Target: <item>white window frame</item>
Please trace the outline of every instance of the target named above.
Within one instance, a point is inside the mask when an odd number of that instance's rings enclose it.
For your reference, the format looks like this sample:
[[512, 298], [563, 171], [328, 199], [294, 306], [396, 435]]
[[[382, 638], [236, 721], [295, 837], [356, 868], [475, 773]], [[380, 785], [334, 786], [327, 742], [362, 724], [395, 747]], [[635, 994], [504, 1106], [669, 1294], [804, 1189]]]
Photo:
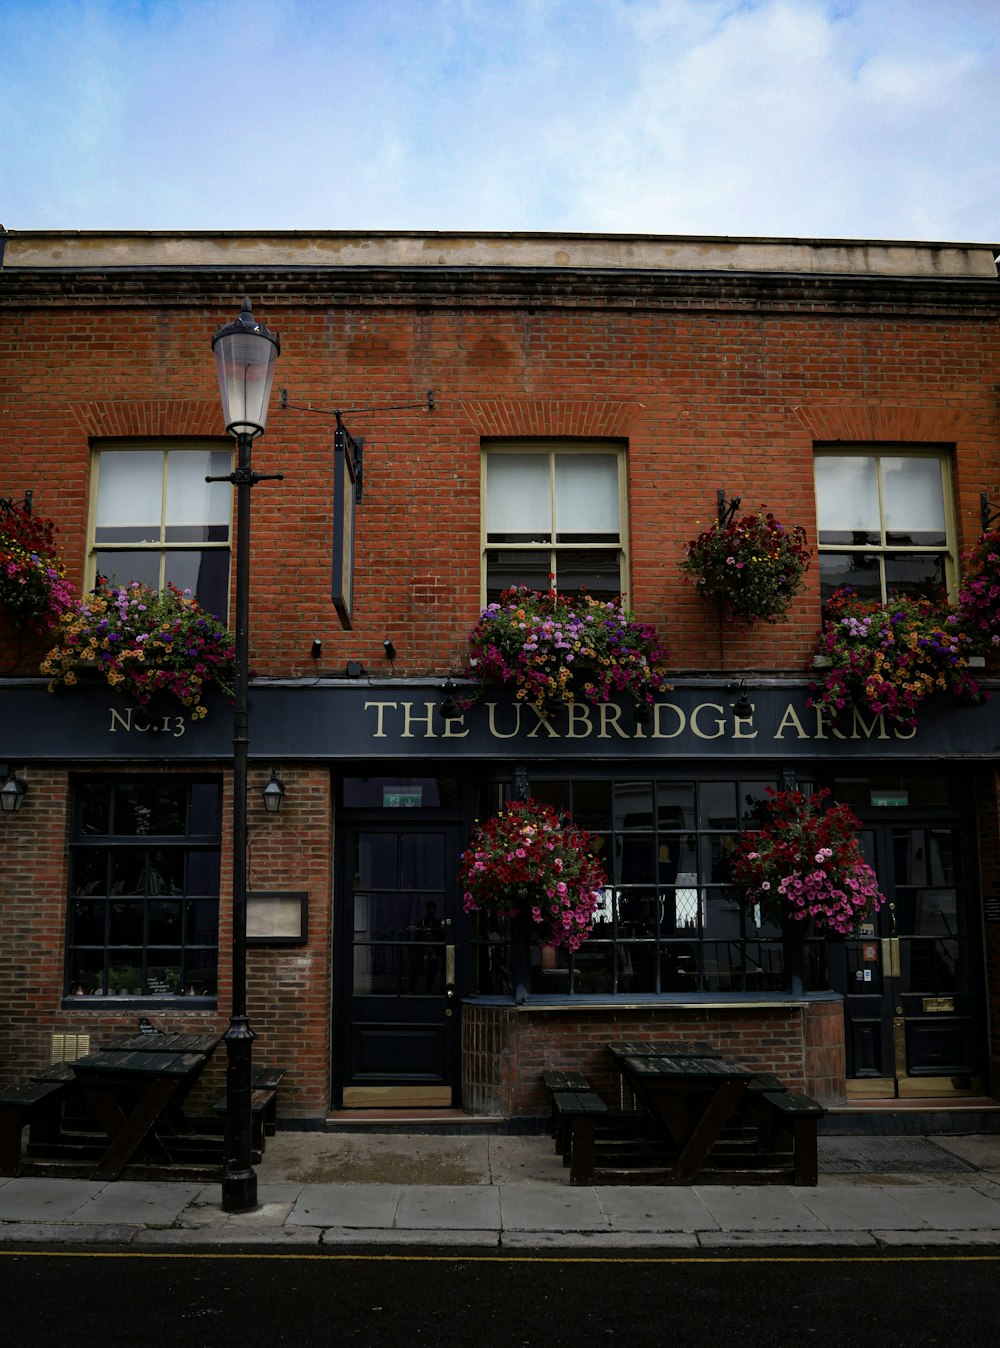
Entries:
[[821, 459], [872, 458], [876, 460], [895, 458], [931, 460], [937, 462], [940, 468], [944, 516], [945, 540], [944, 544], [922, 545], [886, 543], [885, 512], [883, 497], [883, 477], [880, 468], [876, 478], [881, 541], [877, 544], [823, 543], [820, 538], [818, 487], [817, 492], [817, 550], [820, 556], [862, 553], [878, 559], [882, 605], [888, 602], [884, 559], [888, 556], [903, 554], [934, 557], [945, 554], [945, 584], [949, 600], [954, 600], [957, 590], [957, 546], [952, 478], [952, 454], [946, 446], [916, 448], [908, 445], [879, 442], [870, 444], [851, 443], [815, 445], [814, 464]]
[[[227, 537], [219, 540], [169, 541], [166, 537], [167, 494], [169, 453], [187, 450], [225, 454], [231, 467], [232, 461], [232, 442], [212, 439], [157, 439], [103, 439], [92, 442], [90, 507], [88, 522], [85, 582], [88, 589], [97, 583], [97, 553], [108, 551], [159, 556], [157, 588], [163, 589], [166, 582], [165, 573], [168, 555], [183, 552], [223, 551], [230, 560], [226, 583], [227, 607], [230, 585], [234, 531], [231, 505], [227, 525]], [[139, 542], [96, 541], [97, 519], [102, 454], [124, 451], [159, 455], [161, 460], [160, 518], [157, 539]]]
[[[506, 440], [488, 439], [481, 443], [481, 593], [485, 604], [487, 593], [488, 553], [493, 552], [533, 552], [548, 557], [547, 571], [556, 575], [555, 587], [560, 590], [558, 558], [560, 553], [585, 552], [604, 553], [618, 559], [620, 595], [627, 596], [629, 581], [626, 445], [620, 440]], [[487, 529], [487, 466], [489, 458], [496, 455], [545, 455], [549, 456], [550, 522], [556, 521], [555, 495], [556, 491], [555, 461], [561, 455], [616, 457], [617, 465], [618, 540], [610, 542], [557, 542], [554, 528], [549, 542], [533, 543], [525, 542], [507, 543], [491, 541]]]

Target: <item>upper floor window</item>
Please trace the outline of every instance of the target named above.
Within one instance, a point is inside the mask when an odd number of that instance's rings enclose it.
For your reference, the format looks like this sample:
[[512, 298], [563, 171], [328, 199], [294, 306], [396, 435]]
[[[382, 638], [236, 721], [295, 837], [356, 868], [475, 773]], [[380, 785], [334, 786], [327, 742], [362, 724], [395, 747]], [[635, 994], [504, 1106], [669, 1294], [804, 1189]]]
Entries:
[[570, 595], [582, 587], [599, 599], [613, 599], [627, 589], [624, 508], [624, 449], [607, 443], [561, 442], [557, 445], [534, 442], [487, 442], [484, 446], [485, 535], [484, 548], [484, 583], [487, 601], [494, 601], [504, 589], [521, 584], [542, 591], [552, 585]]
[[953, 573], [954, 543], [947, 456], [939, 453], [904, 453], [897, 447], [870, 447], [862, 451], [819, 450], [814, 461], [821, 592], [824, 603], [836, 589], [849, 585], [862, 599], [885, 603], [898, 596], [946, 600]]
[[135, 581], [160, 590], [170, 581], [181, 590], [190, 590], [204, 609], [225, 620], [228, 610], [230, 541], [231, 488], [227, 482], [206, 483], [205, 477], [231, 473], [231, 450], [207, 444], [177, 443], [151, 445], [120, 441], [97, 444], [94, 455], [95, 499], [91, 545], [92, 582], [99, 576], [116, 585]]

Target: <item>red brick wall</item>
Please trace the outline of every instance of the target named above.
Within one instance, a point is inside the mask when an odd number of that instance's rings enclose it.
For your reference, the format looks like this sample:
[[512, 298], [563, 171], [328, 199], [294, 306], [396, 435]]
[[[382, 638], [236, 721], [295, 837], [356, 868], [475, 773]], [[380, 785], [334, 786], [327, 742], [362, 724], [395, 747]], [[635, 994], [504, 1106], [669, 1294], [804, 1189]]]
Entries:
[[541, 1073], [550, 1068], [581, 1071], [610, 1106], [619, 1105], [620, 1081], [606, 1047], [610, 1040], [704, 1041], [755, 1070], [774, 1073], [793, 1090], [804, 1091], [827, 1105], [845, 1099], [843, 1012], [838, 999], [813, 1004], [692, 1008], [672, 1006], [615, 1009], [568, 1006], [564, 1009], [470, 1005], [463, 1007], [463, 1105], [468, 1111], [507, 1116], [544, 1116], [550, 1108]]
[[[283, 1119], [323, 1117], [330, 1106], [332, 901], [331, 894], [333, 827], [329, 771], [275, 765], [287, 789], [280, 813], [267, 816], [252, 789], [248, 885], [253, 890], [304, 890], [308, 892], [308, 945], [276, 946], [251, 946], [248, 955], [248, 1014], [257, 1039], [254, 1045], [255, 1061], [284, 1066], [288, 1072], [279, 1093], [279, 1114]], [[228, 1005], [229, 992], [220, 988], [220, 1004]]]
[[[0, 873], [0, 984], [6, 991], [0, 1002], [0, 1086], [22, 1078], [30, 1071], [49, 1064], [51, 1033], [90, 1033], [93, 1045], [126, 1031], [136, 1031], [139, 1015], [147, 1015], [161, 1030], [223, 1033], [228, 1024], [231, 993], [231, 856], [225, 845], [232, 809], [229, 777], [224, 792], [222, 896], [220, 904], [218, 1010], [188, 1011], [181, 1001], [153, 1009], [61, 1007], [67, 899], [68, 778], [66, 772], [32, 767], [27, 772], [30, 796], [19, 814], [2, 820], [3, 869]], [[287, 793], [280, 815], [268, 817], [252, 788], [249, 810], [249, 888], [266, 890], [281, 889], [307, 890], [309, 897], [309, 945], [305, 946], [252, 946], [248, 952], [247, 986], [248, 1016], [256, 1037], [253, 1051], [255, 1064], [283, 1065], [288, 1071], [280, 1092], [279, 1111], [282, 1119], [323, 1116], [330, 1103], [330, 1036], [332, 819], [329, 772], [280, 767]], [[204, 1102], [224, 1087], [225, 1053], [218, 1050], [194, 1100]]]
[[[255, 300], [261, 317], [281, 329], [283, 346], [277, 378], [295, 404], [354, 407], [420, 400], [434, 387], [437, 408], [353, 414], [347, 425], [368, 443], [359, 533], [355, 631], [342, 633], [329, 601], [332, 422], [273, 402], [266, 436], [255, 445], [255, 467], [287, 474], [283, 483], [263, 483], [253, 491], [254, 607], [253, 664], [260, 673], [312, 672], [307, 645], [314, 634], [325, 638], [324, 663], [337, 670], [350, 658], [381, 669], [383, 637], [393, 636], [399, 673], [444, 672], [455, 664], [479, 606], [480, 442], [482, 436], [606, 436], [628, 442], [633, 607], [667, 635], [678, 668], [803, 667], [818, 621], [815, 571], [788, 624], [745, 636], [720, 625], [679, 571], [684, 542], [712, 519], [719, 486], [751, 508], [764, 503], [814, 536], [812, 453], [816, 441], [885, 441], [956, 446], [955, 486], [961, 543], [969, 544], [979, 531], [979, 491], [994, 485], [998, 420], [993, 388], [1000, 357], [995, 323], [839, 312], [642, 312], [641, 308], [436, 308], [313, 307], [266, 293]], [[33, 487], [38, 510], [55, 518], [73, 579], [83, 575], [91, 440], [117, 436], [223, 436], [208, 340], [226, 313], [194, 302], [171, 306], [161, 322], [146, 307], [7, 309], [0, 349], [5, 415], [0, 424], [0, 493], [18, 496]], [[30, 673], [34, 651], [24, 653], [17, 673]]]

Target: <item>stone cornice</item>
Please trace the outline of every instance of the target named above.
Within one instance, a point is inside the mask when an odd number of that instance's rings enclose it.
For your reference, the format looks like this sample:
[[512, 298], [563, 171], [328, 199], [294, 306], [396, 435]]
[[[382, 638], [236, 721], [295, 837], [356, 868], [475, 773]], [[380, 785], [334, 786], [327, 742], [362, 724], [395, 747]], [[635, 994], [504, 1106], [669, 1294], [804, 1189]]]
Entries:
[[271, 311], [285, 307], [362, 308], [524, 308], [699, 312], [733, 312], [842, 314], [847, 311], [900, 318], [926, 316], [987, 320], [1000, 316], [1000, 287], [995, 279], [949, 277], [868, 275], [811, 275], [786, 272], [670, 271], [583, 268], [451, 267], [275, 267], [246, 265], [229, 267], [177, 267], [17, 268], [0, 270], [0, 305], [6, 309], [61, 308], [95, 304], [118, 308], [203, 306], [211, 309], [231, 307], [234, 295], [246, 292]]

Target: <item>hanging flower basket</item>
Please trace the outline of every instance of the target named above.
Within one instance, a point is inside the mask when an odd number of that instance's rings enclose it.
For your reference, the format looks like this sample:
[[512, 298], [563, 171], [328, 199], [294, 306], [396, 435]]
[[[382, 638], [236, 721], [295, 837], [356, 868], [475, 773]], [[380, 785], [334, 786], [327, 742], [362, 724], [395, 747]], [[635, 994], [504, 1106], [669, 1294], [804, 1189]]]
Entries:
[[977, 653], [996, 653], [1000, 645], [1000, 530], [990, 530], [983, 534], [973, 548], [962, 556], [962, 568], [963, 578], [956, 611], [960, 627], [970, 639]]
[[750, 830], [740, 835], [731, 858], [732, 887], [745, 904], [760, 905], [765, 919], [775, 925], [791, 922], [810, 923], [817, 934], [853, 935], [861, 923], [870, 922], [885, 901], [873, 870], [863, 858], [857, 836], [860, 822], [848, 806], [825, 803], [830, 793], [824, 790], [808, 795], [798, 791], [777, 791], [768, 787], [768, 795], [752, 808]]
[[33, 514], [9, 500], [0, 500], [0, 607], [15, 628], [43, 632], [52, 627], [72, 602], [73, 590], [65, 578], [65, 568], [58, 555], [54, 540], [55, 526], [49, 518]]
[[43, 660], [40, 671], [50, 677], [49, 691], [76, 685], [96, 674], [111, 687], [144, 707], [163, 694], [176, 699], [197, 721], [208, 714], [202, 700], [205, 689], [212, 684], [233, 696], [234, 638], [221, 621], [203, 611], [188, 591], [182, 592], [172, 585], [160, 593], [136, 583], [116, 588], [101, 588], [76, 603], [59, 621], [56, 645]]
[[686, 557], [680, 566], [689, 574], [703, 599], [720, 605], [725, 619], [748, 628], [758, 621], [773, 623], [783, 618], [792, 600], [801, 588], [803, 578], [811, 563], [802, 526], [785, 527], [763, 505], [758, 513], [715, 524], [686, 545]]
[[520, 586], [502, 592], [499, 602], [488, 605], [469, 637], [469, 674], [479, 680], [478, 696], [490, 685], [514, 686], [517, 698], [531, 703], [543, 715], [577, 699], [596, 705], [618, 695], [631, 699], [640, 709], [653, 704], [656, 694], [670, 689], [664, 675], [669, 654], [652, 625], [640, 622], [618, 602], [598, 600], [582, 592], [572, 600], [556, 591], [537, 591]]
[[968, 669], [968, 660], [976, 645], [963, 628], [959, 614], [926, 601], [900, 597], [885, 605], [859, 599], [852, 590], [846, 588], [836, 591], [826, 605], [826, 618], [814, 653], [830, 662], [821, 677], [811, 682], [809, 703], [834, 719], [840, 711], [856, 706], [902, 728], [914, 728], [921, 705], [934, 692], [947, 692], [969, 702], [980, 702], [986, 696]]
[[530, 799], [511, 803], [475, 830], [469, 849], [462, 854], [459, 877], [465, 912], [484, 911], [501, 918], [522, 915], [531, 922], [541, 944], [575, 951], [592, 932], [594, 916], [601, 894], [608, 881], [602, 865], [592, 854], [591, 836], [558, 813], [553, 807]]

